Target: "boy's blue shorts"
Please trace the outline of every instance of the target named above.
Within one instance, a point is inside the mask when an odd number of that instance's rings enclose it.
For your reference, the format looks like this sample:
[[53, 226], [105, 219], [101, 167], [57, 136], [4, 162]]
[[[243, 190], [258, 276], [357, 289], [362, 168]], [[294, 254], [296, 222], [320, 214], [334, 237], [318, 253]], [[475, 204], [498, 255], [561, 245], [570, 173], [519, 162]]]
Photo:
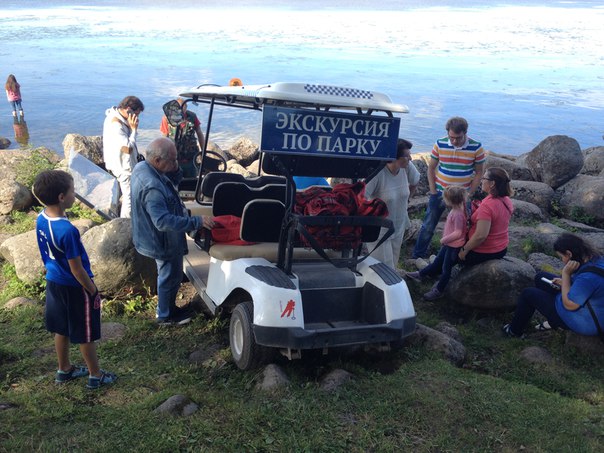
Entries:
[[92, 342], [101, 338], [100, 302], [96, 303], [82, 287], [73, 287], [59, 284], [46, 280], [46, 300], [45, 315], [46, 329], [50, 332], [69, 337], [71, 343], [79, 344]]

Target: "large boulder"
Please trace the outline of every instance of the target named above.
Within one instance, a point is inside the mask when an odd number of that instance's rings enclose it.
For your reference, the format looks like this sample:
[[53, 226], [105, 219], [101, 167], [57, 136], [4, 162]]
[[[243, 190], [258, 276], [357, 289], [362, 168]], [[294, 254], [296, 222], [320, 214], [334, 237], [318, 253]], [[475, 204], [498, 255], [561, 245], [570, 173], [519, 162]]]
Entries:
[[131, 219], [118, 218], [91, 229], [82, 236], [82, 242], [89, 256], [97, 287], [105, 295], [112, 297], [118, 297], [133, 293], [142, 293], [148, 288], [155, 289], [157, 274], [155, 261], [139, 254], [135, 249], [132, 240]]
[[584, 160], [584, 164], [581, 173], [589, 175], [598, 176], [598, 175], [602, 176], [602, 172], [604, 172], [604, 146], [597, 147], [586, 148], [583, 152]]
[[583, 166], [583, 155], [581, 151], [579, 143], [574, 139], [570, 137], [562, 135], [549, 136], [541, 142], [530, 152], [520, 157], [517, 162], [529, 168], [534, 180], [546, 183], [551, 187], [555, 189], [574, 178], [581, 170]]
[[[22, 281], [30, 284], [35, 282], [44, 274], [44, 266], [41, 259], [36, 237], [36, 231], [32, 230], [27, 232], [14, 236], [4, 241], [0, 246], [0, 252], [5, 259], [10, 263], [15, 266], [16, 275]], [[88, 219], [83, 219], [72, 222], [78, 229], [81, 235], [90, 229], [95, 223]]]
[[540, 252], [548, 254], [553, 252], [553, 245], [555, 241], [565, 230], [555, 225], [548, 223], [540, 223], [533, 226], [523, 226], [511, 225], [509, 228], [509, 235], [508, 254], [517, 257], [523, 257], [532, 252]]
[[527, 261], [535, 270], [537, 272], [543, 271], [560, 275], [563, 268], [564, 264], [561, 260], [557, 258], [547, 254], [538, 252], [529, 254]]
[[513, 157], [506, 157], [490, 152], [485, 163], [485, 169], [493, 167], [499, 167], [505, 169], [512, 180], [532, 181], [533, 177], [529, 169], [517, 163]]
[[73, 148], [75, 152], [82, 155], [91, 161], [98, 165], [104, 163], [103, 154], [103, 147], [102, 136], [84, 136], [72, 133], [66, 135], [62, 143], [64, 150], [64, 155], [69, 158], [71, 149]]
[[533, 285], [535, 272], [531, 265], [522, 260], [507, 256], [502, 259], [488, 261], [477, 265], [458, 268], [446, 289], [446, 297], [462, 305], [483, 310], [496, 310], [509, 309], [515, 307], [517, 297], [522, 289]]
[[466, 350], [463, 344], [458, 340], [447, 334], [418, 323], [415, 330], [406, 340], [412, 345], [420, 345], [425, 347], [429, 350], [439, 354], [457, 366], [461, 366], [465, 360], [466, 356]]
[[247, 178], [250, 177], [254, 176], [254, 174], [238, 163], [235, 159], [230, 159], [232, 160], [227, 161], [227, 167], [226, 171], [230, 173], [240, 174]]
[[598, 226], [604, 225], [604, 177], [584, 175], [578, 175], [556, 190], [556, 197], [560, 207], [565, 216], [569, 218]]
[[518, 222], [525, 223], [537, 221], [542, 221], [546, 218], [543, 213], [539, 207], [535, 204], [520, 200], [512, 199], [514, 210], [512, 220]]
[[245, 167], [249, 166], [252, 162], [258, 158], [259, 154], [259, 146], [246, 137], [242, 137], [236, 141], [228, 152], [229, 155], [238, 162], [241, 166]]
[[412, 155], [413, 159], [412, 162], [417, 169], [420, 175], [420, 180], [417, 186], [415, 194], [418, 195], [426, 195], [429, 191], [429, 186], [427, 177], [428, 163], [431, 158], [429, 153], [420, 153]]
[[524, 181], [512, 180], [510, 185], [514, 192], [513, 197], [515, 199], [531, 203], [537, 205], [544, 212], [550, 212], [552, 200], [554, 199], [555, 192], [550, 186], [542, 182], [530, 181]]

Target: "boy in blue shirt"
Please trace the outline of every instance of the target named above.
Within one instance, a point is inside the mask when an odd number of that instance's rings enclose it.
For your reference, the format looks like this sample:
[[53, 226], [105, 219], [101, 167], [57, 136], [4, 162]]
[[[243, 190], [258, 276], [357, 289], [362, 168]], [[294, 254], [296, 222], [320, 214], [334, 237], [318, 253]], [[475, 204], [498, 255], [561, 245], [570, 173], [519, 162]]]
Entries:
[[[46, 207], [38, 216], [36, 224], [37, 241], [46, 270], [46, 295], [45, 318], [47, 331], [55, 334], [54, 340], [58, 361], [55, 383], [63, 383], [88, 375], [87, 389], [96, 389], [103, 385], [114, 383], [117, 378], [115, 374], [100, 369], [96, 349], [95, 341], [100, 339], [101, 330], [100, 313], [101, 306], [99, 293], [92, 279], [89, 259], [81, 241], [79, 232], [66, 217], [65, 210], [70, 208], [75, 201], [75, 190], [72, 176], [61, 170], [48, 170], [37, 175], [32, 189], [35, 196]], [[69, 352], [70, 343], [79, 344], [81, 353], [87, 366], [77, 366], [70, 363]]]

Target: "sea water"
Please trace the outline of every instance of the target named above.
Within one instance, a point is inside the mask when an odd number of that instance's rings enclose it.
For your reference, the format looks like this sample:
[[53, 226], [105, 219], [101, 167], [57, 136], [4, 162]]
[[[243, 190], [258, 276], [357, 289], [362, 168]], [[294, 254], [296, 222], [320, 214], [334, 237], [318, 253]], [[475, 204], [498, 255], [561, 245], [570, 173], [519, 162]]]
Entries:
[[[549, 135], [564, 134], [577, 139], [582, 148], [603, 145], [604, 121], [604, 53], [604, 1], [534, 1], [481, 2], [477, 1], [379, 1], [306, 1], [169, 1], [162, 6], [152, 0], [108, 1], [1, 0], [0, 9], [0, 63], [2, 81], [10, 73], [15, 74], [22, 87], [25, 124], [14, 125], [8, 103], [0, 111], [0, 135], [64, 153], [61, 143], [66, 134], [101, 135], [105, 110], [127, 95], [138, 95], [146, 105], [140, 121], [140, 140], [143, 146], [159, 134], [163, 104], [189, 88], [206, 83], [225, 85], [234, 76], [248, 85], [285, 81], [330, 84], [385, 92], [394, 102], [408, 105], [410, 113], [402, 116], [400, 135], [414, 142], [413, 152], [429, 151], [435, 139], [446, 134], [443, 126], [449, 116], [462, 115], [470, 121], [470, 135], [493, 152], [516, 155], [527, 152]], [[260, 116], [232, 109], [215, 113], [211, 139], [224, 148], [242, 135], [258, 141]], [[191, 107], [205, 124], [207, 106]], [[24, 125], [29, 136], [23, 140]]]

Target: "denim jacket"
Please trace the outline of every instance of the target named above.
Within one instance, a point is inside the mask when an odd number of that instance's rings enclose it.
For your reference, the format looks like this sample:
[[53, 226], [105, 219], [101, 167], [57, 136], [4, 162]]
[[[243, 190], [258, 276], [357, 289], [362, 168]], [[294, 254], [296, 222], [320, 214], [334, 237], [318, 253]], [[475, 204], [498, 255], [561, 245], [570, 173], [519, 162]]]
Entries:
[[185, 208], [174, 186], [166, 176], [158, 171], [146, 161], [137, 164], [133, 171], [131, 179], [132, 214], [132, 229], [134, 246], [139, 253], [150, 258], [167, 261], [187, 253], [185, 233], [201, 229], [202, 219], [198, 217], [189, 217]]

